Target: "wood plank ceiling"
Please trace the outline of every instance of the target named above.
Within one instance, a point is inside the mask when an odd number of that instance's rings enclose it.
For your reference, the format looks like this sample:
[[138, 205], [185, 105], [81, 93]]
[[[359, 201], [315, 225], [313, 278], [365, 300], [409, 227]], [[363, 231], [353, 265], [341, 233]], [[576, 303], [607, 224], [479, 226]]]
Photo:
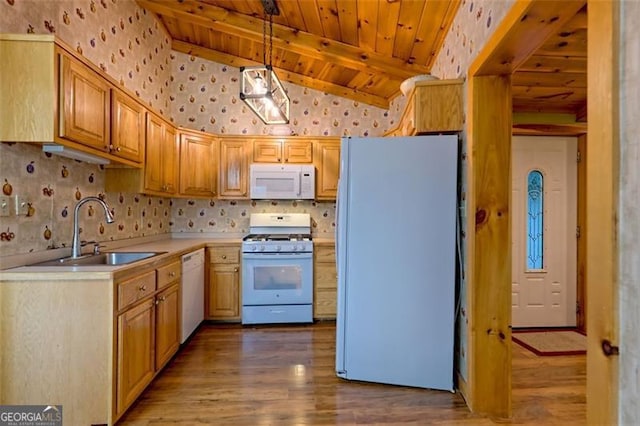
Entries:
[[[282, 80], [387, 109], [389, 103], [399, 92], [400, 83], [409, 77], [430, 72], [454, 18], [462, 4], [462, 0], [277, 0], [280, 14], [273, 17], [273, 42], [272, 63], [278, 76]], [[263, 42], [264, 9], [261, 0], [136, 0], [140, 6], [158, 15], [170, 34], [174, 50], [235, 67], [262, 64], [264, 51]], [[515, 112], [543, 112], [575, 114], [586, 119], [586, 56], [587, 18], [585, 5], [560, 31], [549, 38], [539, 50], [516, 70], [513, 77], [513, 107]], [[565, 0], [550, 1], [559, 5]]]

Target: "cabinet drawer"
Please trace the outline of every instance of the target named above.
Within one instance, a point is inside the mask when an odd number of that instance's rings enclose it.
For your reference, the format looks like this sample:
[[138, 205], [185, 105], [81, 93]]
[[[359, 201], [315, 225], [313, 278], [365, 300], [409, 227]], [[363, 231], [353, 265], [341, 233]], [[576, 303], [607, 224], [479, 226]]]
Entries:
[[118, 311], [133, 303], [152, 294], [156, 288], [156, 278], [155, 271], [151, 271], [144, 274], [119, 283], [118, 286]]
[[240, 251], [239, 247], [213, 247], [210, 251], [210, 263], [240, 263]]
[[160, 289], [175, 281], [180, 279], [181, 275], [181, 262], [177, 261], [167, 265], [157, 268], [157, 288]]

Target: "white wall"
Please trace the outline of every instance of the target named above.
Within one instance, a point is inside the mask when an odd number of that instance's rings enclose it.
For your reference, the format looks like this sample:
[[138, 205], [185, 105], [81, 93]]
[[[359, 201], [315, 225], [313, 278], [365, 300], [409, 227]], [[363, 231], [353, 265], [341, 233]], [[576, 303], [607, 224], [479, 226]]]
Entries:
[[640, 297], [640, 225], [638, 208], [640, 204], [640, 123], [638, 116], [640, 110], [640, 28], [637, 23], [640, 19], [640, 2], [629, 0], [621, 2], [620, 66], [620, 194], [619, 217], [619, 298], [620, 332], [619, 397], [619, 424], [624, 425], [638, 424], [640, 420], [640, 358], [640, 336], [638, 329], [640, 322], [640, 312], [638, 308]]

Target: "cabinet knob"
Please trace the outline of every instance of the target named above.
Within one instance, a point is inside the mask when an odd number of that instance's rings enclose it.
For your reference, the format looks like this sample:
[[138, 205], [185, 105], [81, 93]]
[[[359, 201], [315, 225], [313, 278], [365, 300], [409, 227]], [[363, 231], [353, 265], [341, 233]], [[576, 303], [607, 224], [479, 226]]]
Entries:
[[176, 273], [174, 271], [170, 271], [168, 275], [171, 277], [175, 277]]
[[221, 259], [225, 259], [228, 257], [225, 255], [220, 256], [223, 258]]
[[237, 268], [238, 267], [234, 268], [234, 272], [238, 272], [240, 270]]
[[146, 291], [146, 285], [142, 285], [138, 287], [139, 291], [143, 291], [142, 292]]
[[116, 152], [121, 152], [121, 148], [119, 147], [117, 147], [116, 150]]

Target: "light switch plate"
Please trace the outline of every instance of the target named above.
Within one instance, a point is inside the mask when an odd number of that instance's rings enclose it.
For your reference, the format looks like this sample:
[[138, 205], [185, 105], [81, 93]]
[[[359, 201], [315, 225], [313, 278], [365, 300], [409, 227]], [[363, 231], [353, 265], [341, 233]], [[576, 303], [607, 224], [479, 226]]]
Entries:
[[6, 217], [10, 216], [11, 212], [11, 208], [10, 204], [11, 200], [9, 197], [0, 197], [0, 217]]
[[27, 215], [29, 206], [28, 203], [27, 199], [21, 196], [17, 195], [15, 195], [15, 211], [16, 215]]

